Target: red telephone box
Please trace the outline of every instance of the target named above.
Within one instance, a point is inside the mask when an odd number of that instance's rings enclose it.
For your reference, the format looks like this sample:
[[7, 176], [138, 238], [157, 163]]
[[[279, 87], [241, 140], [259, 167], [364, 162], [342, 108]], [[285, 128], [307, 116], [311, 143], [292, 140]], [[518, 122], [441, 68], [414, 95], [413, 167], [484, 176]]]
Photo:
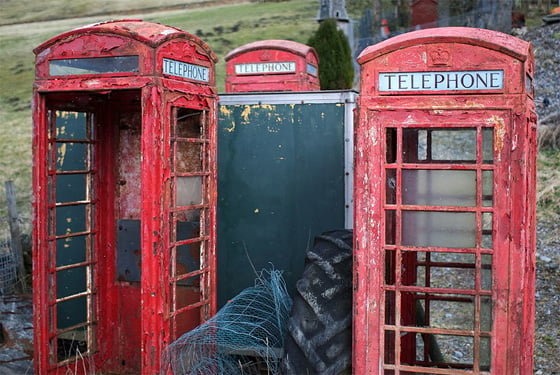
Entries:
[[226, 66], [226, 73], [225, 92], [285, 91], [315, 91], [320, 90], [318, 71], [318, 55], [313, 48], [297, 42], [286, 40], [264, 40], [247, 44], [231, 51], [225, 56]]
[[359, 374], [481, 374], [504, 375], [532, 373], [534, 296], [535, 288], [535, 221], [536, 119], [533, 97], [534, 61], [530, 44], [514, 37], [493, 31], [468, 28], [440, 28], [407, 33], [367, 48], [358, 58], [362, 71], [359, 104], [359, 123], [356, 131], [355, 196], [355, 216], [354, 373]]
[[216, 56], [204, 42], [180, 29], [136, 20], [123, 20], [82, 27], [54, 37], [36, 48], [36, 78], [34, 86], [33, 177], [34, 195], [33, 270], [35, 346], [35, 369], [37, 374], [65, 374], [70, 368], [73, 373], [154, 374], [160, 371], [162, 350], [176, 338], [214, 314], [216, 307], [215, 211], [216, 203], [216, 118], [217, 102], [214, 67]]

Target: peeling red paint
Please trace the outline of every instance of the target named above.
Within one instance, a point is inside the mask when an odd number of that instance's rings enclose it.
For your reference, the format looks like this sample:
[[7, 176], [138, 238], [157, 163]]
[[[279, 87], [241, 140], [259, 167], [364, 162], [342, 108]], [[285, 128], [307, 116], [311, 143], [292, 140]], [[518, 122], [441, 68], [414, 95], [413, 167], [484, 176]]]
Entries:
[[[119, 374], [132, 373], [155, 374], [161, 370], [163, 352], [168, 343], [216, 313], [215, 211], [216, 207], [216, 121], [215, 56], [206, 43], [194, 36], [172, 27], [135, 20], [124, 20], [87, 26], [61, 34], [36, 47], [36, 78], [34, 84], [33, 178], [34, 194], [34, 278], [35, 372], [39, 374], [64, 374], [69, 366], [81, 373], [99, 372]], [[164, 71], [163, 59], [173, 59], [183, 70]], [[186, 72], [192, 66], [199, 74]], [[186, 187], [195, 193], [182, 193]]]
[[[530, 122], [534, 115], [532, 79], [533, 59], [530, 44], [510, 36], [486, 30], [462, 28], [439, 28], [401, 35], [367, 48], [358, 58], [362, 71], [359, 124], [355, 131], [355, 187], [354, 346], [353, 371], [358, 374], [406, 373], [507, 375], [532, 373], [535, 248], [535, 192], [536, 136]], [[470, 88], [478, 70], [497, 79], [491, 84], [486, 81], [475, 89]], [[445, 77], [464, 79], [462, 88], [451, 81], [446, 87], [434, 84]], [[381, 82], [382, 77], [393, 81]]]

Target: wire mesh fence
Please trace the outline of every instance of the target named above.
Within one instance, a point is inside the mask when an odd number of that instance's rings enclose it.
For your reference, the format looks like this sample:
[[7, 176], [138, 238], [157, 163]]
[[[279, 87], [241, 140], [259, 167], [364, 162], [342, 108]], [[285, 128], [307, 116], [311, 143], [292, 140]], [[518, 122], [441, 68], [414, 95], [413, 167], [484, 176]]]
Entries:
[[12, 181], [6, 181], [4, 185], [4, 190], [0, 194], [0, 295], [5, 295], [12, 294], [16, 292], [28, 292], [27, 284], [30, 278], [25, 269], [25, 251], [30, 258], [30, 242], [31, 218], [24, 215], [19, 214], [16, 206], [16, 193]]
[[8, 220], [2, 219], [0, 222], [0, 295], [14, 293], [17, 282], [16, 261], [11, 246], [10, 232]]

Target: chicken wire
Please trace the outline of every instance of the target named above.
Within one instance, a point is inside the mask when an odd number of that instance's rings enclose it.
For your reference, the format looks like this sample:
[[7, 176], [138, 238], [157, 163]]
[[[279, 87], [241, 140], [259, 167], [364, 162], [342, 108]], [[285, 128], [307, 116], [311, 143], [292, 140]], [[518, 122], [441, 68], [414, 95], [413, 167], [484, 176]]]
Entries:
[[175, 375], [199, 375], [218, 374], [222, 375], [261, 374], [278, 374], [282, 353], [287, 321], [289, 317], [292, 303], [281, 272], [277, 270], [268, 271], [264, 270], [258, 276], [253, 287], [248, 287], [230, 301], [212, 318], [193, 330], [184, 334], [167, 348], [164, 354], [164, 368], [162, 373], [171, 373]]

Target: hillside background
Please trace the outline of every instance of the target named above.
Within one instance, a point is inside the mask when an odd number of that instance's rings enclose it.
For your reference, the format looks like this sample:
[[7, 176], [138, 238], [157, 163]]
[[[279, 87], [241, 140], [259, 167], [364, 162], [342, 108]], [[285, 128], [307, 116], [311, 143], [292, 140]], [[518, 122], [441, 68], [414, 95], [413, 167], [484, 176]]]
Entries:
[[[270, 39], [286, 39], [305, 43], [318, 27], [316, 19], [319, 0], [298, 0], [274, 2], [231, 0], [158, 0], [75, 0], [70, 2], [65, 0], [0, 0], [0, 185], [0, 224], [4, 224], [6, 213], [3, 188], [5, 180], [13, 180], [18, 194], [18, 206], [25, 232], [30, 233], [31, 200], [31, 98], [34, 75], [34, 47], [62, 32], [87, 24], [115, 19], [141, 19], [177, 27], [198, 36], [208, 43], [219, 58], [216, 69], [218, 91], [223, 92], [225, 75], [224, 57], [230, 50], [255, 40]], [[535, 373], [545, 375], [560, 374], [560, 297], [560, 245], [559, 241], [560, 173], [560, 152], [549, 148], [540, 151], [538, 164], [538, 211], [539, 223], [538, 230], [537, 331], [536, 338]], [[560, 64], [560, 28], [556, 28], [542, 39], [548, 43], [541, 43], [535, 49], [537, 56], [546, 52], [555, 55], [547, 60], [544, 69], [557, 71]], [[368, 3], [361, 0], [348, 0], [347, 5], [351, 17], [359, 17], [359, 7], [349, 5]], [[538, 13], [526, 22], [530, 28], [539, 28], [542, 24]], [[551, 92], [558, 92], [558, 75], [552, 75], [554, 82], [545, 83]]]

